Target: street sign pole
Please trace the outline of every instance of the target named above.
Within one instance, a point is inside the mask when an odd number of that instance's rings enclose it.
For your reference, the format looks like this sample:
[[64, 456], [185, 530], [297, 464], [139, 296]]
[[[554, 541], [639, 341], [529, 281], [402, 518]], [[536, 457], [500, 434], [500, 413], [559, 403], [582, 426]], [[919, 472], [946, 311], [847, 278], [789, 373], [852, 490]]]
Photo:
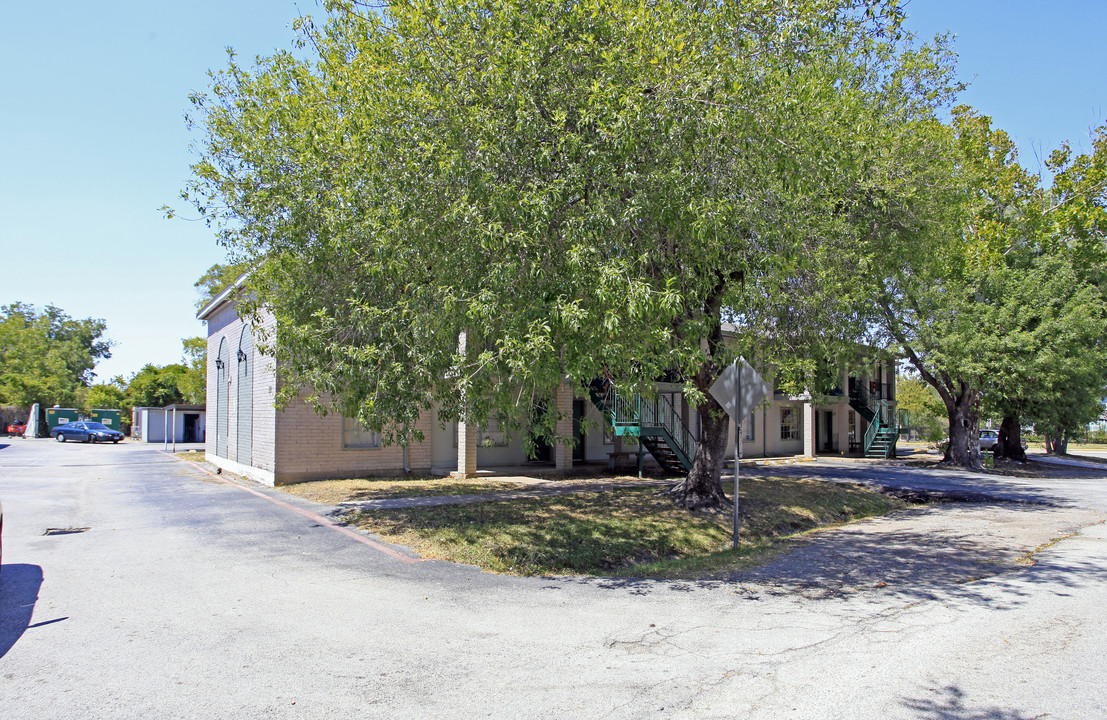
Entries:
[[709, 388], [710, 394], [729, 415], [736, 428], [735, 443], [733, 547], [738, 549], [739, 531], [739, 486], [742, 420], [772, 389], [764, 379], [740, 356], [733, 365], [726, 368]]
[[[741, 393], [741, 374], [739, 371], [735, 389], [735, 400], [734, 404], [735, 410], [735, 435], [734, 458], [735, 466], [734, 470], [733, 525], [733, 549], [737, 551], [739, 543], [739, 471], [741, 427], [742, 416], [738, 415], [741, 409], [740, 399]], [[738, 359], [734, 362], [737, 366]]]

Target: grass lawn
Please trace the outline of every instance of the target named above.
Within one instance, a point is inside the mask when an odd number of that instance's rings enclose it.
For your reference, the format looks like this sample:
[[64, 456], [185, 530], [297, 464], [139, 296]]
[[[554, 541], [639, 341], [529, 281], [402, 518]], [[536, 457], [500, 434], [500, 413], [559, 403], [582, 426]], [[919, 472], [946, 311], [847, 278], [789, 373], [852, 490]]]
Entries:
[[511, 491], [525, 488], [525, 484], [501, 480], [483, 479], [461, 480], [445, 477], [406, 477], [384, 477], [311, 481], [282, 486], [280, 490], [312, 501], [334, 505], [347, 501], [370, 500], [394, 498], [476, 494]]
[[189, 451], [176, 453], [175, 456], [183, 460], [194, 462], [200, 462], [205, 461], [205, 451]]
[[[651, 487], [474, 504], [389, 510], [368, 510], [352, 514], [348, 520], [390, 542], [410, 546], [422, 556], [475, 565], [491, 572], [527, 575], [564, 574], [663, 577], [710, 577], [764, 562], [797, 537], [812, 530], [904, 508], [903, 502], [860, 487], [806, 479], [758, 478], [741, 481], [741, 542], [738, 551], [731, 550], [731, 513], [691, 513], [675, 507], [661, 488]], [[728, 492], [733, 484], [723, 483]]]

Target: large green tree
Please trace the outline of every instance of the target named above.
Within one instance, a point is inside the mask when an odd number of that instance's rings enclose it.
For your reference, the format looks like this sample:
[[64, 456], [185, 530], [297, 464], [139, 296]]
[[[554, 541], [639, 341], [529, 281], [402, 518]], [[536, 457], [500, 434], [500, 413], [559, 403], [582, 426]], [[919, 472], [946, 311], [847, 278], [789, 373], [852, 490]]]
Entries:
[[182, 339], [183, 355], [182, 359], [192, 372], [184, 382], [182, 387], [189, 402], [201, 404], [206, 400], [207, 339], [199, 337]]
[[[687, 507], [725, 503], [719, 482], [726, 444], [726, 415], [705, 391], [737, 350], [723, 341], [724, 319], [758, 336], [759, 353], [795, 385], [812, 384], [817, 361], [863, 331], [859, 282], [880, 244], [860, 236], [853, 205], [880, 206], [888, 196], [909, 207], [912, 193], [898, 167], [920, 165], [932, 149], [912, 140], [949, 95], [949, 57], [940, 46], [914, 49], [900, 41], [901, 10], [895, 2], [844, 0], [649, 3], [413, 0], [368, 11], [358, 2], [328, 2], [326, 23], [298, 22], [310, 61], [280, 52], [248, 70], [233, 61], [194, 102], [206, 136], [187, 196], [222, 233], [223, 242], [251, 261], [250, 297], [275, 315], [280, 338], [262, 341], [279, 358], [287, 394], [312, 389], [310, 399], [382, 431], [386, 440], [406, 437], [419, 413], [437, 404], [441, 420], [498, 417], [510, 428], [544, 416], [550, 429], [555, 387], [605, 377], [628, 389], [645, 389], [667, 371], [685, 377], [687, 395], [701, 411], [701, 443], [692, 470], [675, 495]], [[898, 161], [898, 152], [919, 156], [911, 164]]]
[[34, 306], [16, 302], [0, 309], [0, 403], [26, 407], [36, 402], [72, 406], [78, 403], [82, 393], [91, 383], [95, 375], [93, 370], [98, 360], [109, 358], [111, 343], [104, 335], [106, 326], [102, 319], [74, 319], [57, 307], [48, 304], [40, 313]]
[[916, 375], [898, 374], [896, 380], [895, 398], [897, 410], [903, 411], [909, 427], [923, 439], [934, 443], [947, 435], [946, 422], [946, 411], [941, 399], [931, 386]]
[[178, 403], [202, 404], [204, 397], [204, 390], [198, 381], [199, 371], [182, 364], [171, 364], [163, 366], [148, 364], [138, 371], [127, 384], [127, 399], [132, 407], [161, 407]]
[[1088, 405], [1075, 397], [1101, 396], [1103, 384], [1103, 271], [1102, 178], [1088, 169], [1103, 165], [1101, 159], [1055, 154], [1051, 162], [1058, 173], [1053, 192], [1043, 192], [1039, 178], [1019, 166], [1014, 143], [986, 117], [964, 107], [957, 109], [951, 130], [953, 193], [926, 215], [929, 221], [909, 231], [890, 222], [875, 225], [897, 244], [897, 251], [887, 256], [874, 284], [881, 328], [897, 342], [919, 373], [938, 393], [947, 409], [950, 439], [945, 459], [970, 468], [981, 468], [978, 430], [982, 410], [1003, 418], [998, 453], [1021, 459], [1020, 419], [1084, 416], [1073, 409]]

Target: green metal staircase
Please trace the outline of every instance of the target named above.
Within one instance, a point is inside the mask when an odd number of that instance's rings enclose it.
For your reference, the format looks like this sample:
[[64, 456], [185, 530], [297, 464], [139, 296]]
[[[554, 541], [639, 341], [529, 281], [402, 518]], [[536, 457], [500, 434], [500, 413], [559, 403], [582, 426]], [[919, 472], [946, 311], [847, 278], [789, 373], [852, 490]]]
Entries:
[[849, 396], [849, 405], [866, 420], [869, 425], [865, 435], [863, 447], [865, 457], [892, 459], [896, 458], [896, 446], [899, 436], [899, 430], [892, 407], [881, 398], [872, 396], [862, 387], [858, 386], [850, 389]]
[[669, 400], [665, 397], [647, 398], [637, 394], [629, 396], [619, 394], [613, 385], [599, 379], [589, 386], [590, 398], [611, 425], [616, 436], [636, 437], [655, 459], [667, 474], [684, 474], [690, 470], [696, 453], [697, 441]]

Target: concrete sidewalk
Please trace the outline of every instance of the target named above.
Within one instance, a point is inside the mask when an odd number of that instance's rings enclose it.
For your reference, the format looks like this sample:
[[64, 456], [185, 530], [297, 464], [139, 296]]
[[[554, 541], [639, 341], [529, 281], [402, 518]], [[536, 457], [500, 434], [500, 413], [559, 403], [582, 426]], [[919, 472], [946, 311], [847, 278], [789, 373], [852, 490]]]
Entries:
[[1028, 459], [1038, 462], [1042, 462], [1050, 464], [1099, 470], [1103, 472], [1107, 477], [1107, 464], [1091, 461], [1085, 461], [1079, 460], [1069, 457], [1060, 457], [1049, 455], [1027, 454]]

